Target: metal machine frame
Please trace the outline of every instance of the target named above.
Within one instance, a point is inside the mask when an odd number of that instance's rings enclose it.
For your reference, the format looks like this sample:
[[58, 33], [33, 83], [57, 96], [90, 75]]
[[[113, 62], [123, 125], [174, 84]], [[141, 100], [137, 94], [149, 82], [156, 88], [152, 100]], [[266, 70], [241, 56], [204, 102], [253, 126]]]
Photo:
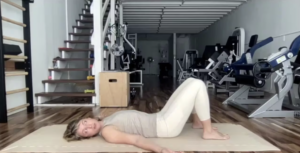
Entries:
[[241, 55], [245, 53], [245, 29], [243, 28], [236, 28], [233, 33], [232, 36], [237, 36], [238, 40], [238, 45], [236, 46], [238, 46], [237, 51], [238, 55], [237, 53], [237, 57], [236, 61], [237, 60], [241, 57]]
[[179, 68], [179, 72], [178, 81], [183, 81], [190, 77], [195, 77], [195, 78], [197, 77], [193, 75], [193, 72], [188, 72], [188, 71], [183, 69], [179, 61], [180, 60], [176, 60]]
[[[273, 81], [276, 91], [276, 93], [267, 98], [263, 99], [248, 99], [248, 97], [250, 86], [245, 85], [224, 101], [223, 104], [227, 104], [234, 107], [239, 109], [247, 113], [249, 118], [275, 117], [291, 117], [300, 116], [300, 111], [288, 110], [282, 110], [283, 102], [285, 97], [291, 89], [293, 84], [293, 73], [290, 59], [297, 55], [300, 47], [300, 36], [298, 36], [293, 43], [290, 50], [282, 49], [278, 52], [271, 54], [266, 61], [270, 64], [272, 69], [277, 69], [271, 72], [278, 74]], [[236, 68], [238, 67], [249, 66], [249, 64], [238, 64], [234, 67]], [[258, 107], [254, 109], [249, 108], [248, 105], [257, 105]], [[236, 69], [235, 72], [239, 72], [240, 69]]]
[[[252, 58], [257, 49], [258, 49], [263, 46], [273, 41], [273, 38], [268, 38], [258, 43], [251, 47], [251, 48], [249, 51], [249, 52], [242, 54], [241, 58], [234, 63], [232, 64], [252, 64]], [[243, 96], [242, 95], [243, 99], [248, 99], [248, 96], [264, 96], [264, 91], [260, 91], [257, 89], [253, 87], [248, 87], [244, 92], [250, 93], [245, 95], [247, 95], [247, 96]], [[221, 80], [213, 82], [218, 85], [220, 85], [224, 83], [222, 82], [226, 82], [226, 86], [228, 82], [236, 82], [236, 79], [233, 77], [231, 77], [233, 72], [235, 71], [231, 70], [231, 72], [223, 77]], [[230, 92], [229, 95], [235, 94]], [[251, 55], [249, 56], [247, 58], [247, 55]], [[244, 70], [240, 71], [243, 72], [244, 72]], [[240, 88], [241, 88], [240, 84], [239, 87]], [[250, 62], [251, 60], [251, 63], [247, 63]]]
[[[245, 112], [249, 113], [248, 117], [251, 118], [272, 117], [293, 117], [296, 115], [300, 115], [300, 110], [299, 112], [293, 111], [288, 111], [282, 110], [283, 101], [285, 96], [289, 91], [291, 88], [293, 83], [292, 80], [293, 77], [291, 69], [289, 68], [290, 64], [289, 60], [282, 63], [283, 67], [284, 66], [283, 70], [285, 74], [284, 75], [284, 76], [277, 75], [273, 82], [276, 88], [276, 94], [274, 94], [268, 98], [262, 99], [249, 99], [248, 94], [249, 94], [250, 86], [245, 85], [228, 98], [223, 102], [223, 104], [227, 104], [231, 106], [235, 107]], [[258, 107], [253, 110], [248, 107], [247, 105], [258, 105]], [[284, 86], [282, 85], [285, 84]]]
[[[218, 61], [213, 68], [209, 71], [201, 70], [201, 72], [208, 72], [208, 75], [212, 77], [214, 80], [218, 80], [214, 77], [216, 77], [220, 78], [221, 77], [216, 70], [222, 63], [227, 61], [228, 59], [231, 60], [234, 55], [236, 59], [236, 61], [240, 59], [241, 57], [245, 52], [245, 29], [243, 28], [235, 28], [235, 29], [232, 34], [232, 36], [236, 36], [238, 40], [237, 47], [237, 54], [234, 54], [235, 50], [230, 51], [230, 55], [226, 55], [228, 54], [224, 52], [218, 57]], [[239, 88], [239, 86], [234, 86], [230, 85], [230, 82], [235, 82], [235, 80], [229, 78], [225, 80], [223, 76], [222, 81], [222, 83], [218, 82], [217, 83], [212, 81], [211, 81], [215, 86], [215, 93], [229, 93], [230, 96], [231, 92], [231, 88], [233, 90], [235, 90]], [[251, 96], [253, 93], [253, 96], [259, 96], [264, 94], [260, 92], [251, 92]], [[223, 81], [227, 81], [226, 82], [225, 86], [220, 84], [224, 83], [223, 82]]]
[[190, 50], [186, 50], [183, 58], [182, 64], [182, 68], [189, 69], [190, 65], [191, 66], [190, 62], [192, 61], [188, 60], [189, 56], [190, 55], [186, 52], [194, 52], [195, 56], [196, 54], [196, 59], [198, 57], [199, 53], [199, 51], [195, 49], [188, 49]]
[[[128, 38], [129, 39], [126, 38], [127, 34], [127, 25], [123, 24], [121, 24], [121, 34], [123, 38], [127, 43], [133, 50], [134, 56], [135, 54], [134, 59], [138, 58], [137, 57], [137, 53], [136, 49], [137, 41], [137, 35], [135, 34], [130, 34], [129, 33]], [[129, 74], [138, 73], [140, 74], [140, 81], [138, 82], [130, 82], [130, 85], [143, 85], [143, 81], [142, 83], [143, 77], [143, 71], [141, 70], [136, 70], [134, 71], [130, 71]], [[123, 56], [119, 57], [122, 58], [124, 64], [126, 64], [126, 66], [121, 70], [128, 70], [129, 68], [130, 62], [129, 55], [128, 55], [124, 58]], [[129, 40], [127, 40], [130, 39], [130, 40], [134, 40], [135, 46], [133, 46]], [[121, 45], [123, 45], [122, 43]]]
[[[293, 88], [295, 84], [293, 84], [293, 86], [288, 93], [288, 97], [284, 100], [283, 105], [283, 107], [290, 109], [296, 110], [300, 110], [300, 99], [295, 96], [297, 94], [298, 94], [299, 97], [300, 95], [300, 85], [298, 84], [297, 83], [298, 87], [297, 92], [295, 95], [295, 88]], [[300, 76], [298, 71], [300, 71], [300, 67], [299, 67], [294, 70], [294, 74], [293, 81], [298, 75], [298, 77]]]

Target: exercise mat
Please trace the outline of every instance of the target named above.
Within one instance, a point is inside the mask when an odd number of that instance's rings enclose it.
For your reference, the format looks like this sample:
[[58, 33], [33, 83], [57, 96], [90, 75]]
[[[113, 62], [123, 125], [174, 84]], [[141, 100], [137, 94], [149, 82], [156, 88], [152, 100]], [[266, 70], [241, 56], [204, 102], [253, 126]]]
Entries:
[[[186, 124], [182, 132], [178, 137], [172, 138], [151, 138], [151, 140], [160, 145], [171, 149], [175, 151], [280, 151], [279, 149], [242, 126], [233, 124], [228, 124], [218, 123], [213, 125], [219, 129], [219, 131], [230, 135], [230, 140], [203, 140], [201, 137], [201, 129], [193, 129], [191, 123]], [[62, 138], [66, 125], [52, 125], [50, 126], [43, 127], [28, 135], [3, 149], [1, 152], [142, 152], [143, 150], [131, 145], [113, 144], [108, 143], [99, 136], [91, 139], [73, 142], [67, 142]]]

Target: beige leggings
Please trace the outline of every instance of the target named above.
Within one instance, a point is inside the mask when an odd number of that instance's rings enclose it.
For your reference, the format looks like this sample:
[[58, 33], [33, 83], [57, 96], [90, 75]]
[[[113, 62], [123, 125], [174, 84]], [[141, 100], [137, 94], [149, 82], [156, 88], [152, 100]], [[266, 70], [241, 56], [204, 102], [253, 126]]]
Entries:
[[181, 132], [187, 121], [191, 113], [196, 113], [201, 121], [204, 121], [210, 119], [210, 110], [209, 99], [205, 83], [201, 80], [192, 78], [190, 78], [185, 81], [177, 88], [168, 101], [161, 111], [157, 113], [157, 133], [158, 137], [174, 137], [178, 136]]

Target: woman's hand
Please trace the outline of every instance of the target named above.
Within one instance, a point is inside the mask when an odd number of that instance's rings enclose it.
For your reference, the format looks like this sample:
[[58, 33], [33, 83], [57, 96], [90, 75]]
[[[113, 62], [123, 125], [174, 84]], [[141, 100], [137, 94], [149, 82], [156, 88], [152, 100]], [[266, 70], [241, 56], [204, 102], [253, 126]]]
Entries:
[[163, 148], [161, 152], [162, 153], [184, 153], [182, 152], [176, 152], [171, 150], [167, 148]]

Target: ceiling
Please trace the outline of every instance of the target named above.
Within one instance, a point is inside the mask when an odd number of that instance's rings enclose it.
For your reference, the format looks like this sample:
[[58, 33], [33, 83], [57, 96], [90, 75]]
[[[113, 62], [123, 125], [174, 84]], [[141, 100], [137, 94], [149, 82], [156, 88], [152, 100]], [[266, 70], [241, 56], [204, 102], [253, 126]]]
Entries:
[[239, 6], [248, 0], [122, 0], [123, 8], [123, 21], [128, 23], [128, 32], [131, 33], [196, 33], [200, 32], [221, 18], [226, 15]]

